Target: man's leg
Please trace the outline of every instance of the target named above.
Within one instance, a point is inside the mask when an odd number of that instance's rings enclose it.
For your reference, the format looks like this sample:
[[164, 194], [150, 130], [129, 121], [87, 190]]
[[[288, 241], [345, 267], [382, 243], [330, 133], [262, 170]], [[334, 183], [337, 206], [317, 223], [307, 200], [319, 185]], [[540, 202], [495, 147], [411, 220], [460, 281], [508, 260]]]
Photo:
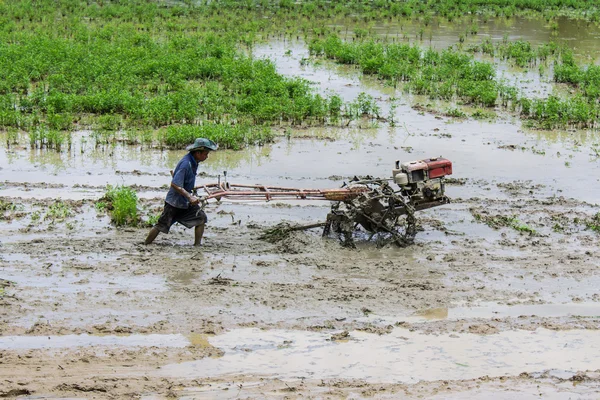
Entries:
[[194, 246], [200, 246], [203, 236], [205, 225], [206, 224], [203, 224], [195, 226], [195, 231], [194, 229], [195, 237]]
[[174, 218], [176, 217], [177, 213], [177, 209], [165, 202], [163, 210], [156, 224], [152, 228], [148, 234], [144, 244], [148, 245], [151, 244], [161, 231], [162, 233], [168, 234], [171, 226], [174, 222]]
[[151, 244], [158, 235], [161, 232], [155, 227], [153, 227], [150, 231], [145, 241], [146, 246], [147, 245]]

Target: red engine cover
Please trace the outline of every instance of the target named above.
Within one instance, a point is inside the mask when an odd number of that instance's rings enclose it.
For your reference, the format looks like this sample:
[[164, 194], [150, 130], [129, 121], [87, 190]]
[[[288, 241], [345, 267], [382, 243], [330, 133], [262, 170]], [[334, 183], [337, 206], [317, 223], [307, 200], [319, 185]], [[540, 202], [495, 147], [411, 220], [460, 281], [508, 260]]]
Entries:
[[449, 159], [441, 158], [434, 158], [422, 160], [427, 164], [428, 168], [428, 173], [429, 179], [437, 178], [452, 174], [452, 163]]

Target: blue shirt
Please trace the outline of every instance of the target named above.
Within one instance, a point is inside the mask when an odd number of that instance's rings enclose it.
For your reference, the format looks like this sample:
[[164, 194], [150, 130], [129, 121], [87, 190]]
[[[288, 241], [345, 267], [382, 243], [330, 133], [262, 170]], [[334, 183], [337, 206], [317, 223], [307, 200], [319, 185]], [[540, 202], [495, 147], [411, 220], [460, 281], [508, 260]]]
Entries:
[[[189, 153], [179, 161], [174, 171], [171, 183], [176, 185], [191, 193], [195, 186], [195, 182], [198, 164], [191, 153]], [[186, 197], [177, 192], [173, 187], [170, 187], [165, 201], [172, 206], [177, 208], [186, 209], [189, 207], [189, 202]]]

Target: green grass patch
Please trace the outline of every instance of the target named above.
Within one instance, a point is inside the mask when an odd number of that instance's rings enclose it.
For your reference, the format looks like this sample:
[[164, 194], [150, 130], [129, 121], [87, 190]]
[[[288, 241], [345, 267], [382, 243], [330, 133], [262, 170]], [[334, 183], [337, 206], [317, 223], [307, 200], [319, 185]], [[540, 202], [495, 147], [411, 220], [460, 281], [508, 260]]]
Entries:
[[57, 200], [49, 206], [44, 219], [49, 220], [53, 223], [56, 222], [61, 222], [73, 215], [73, 211], [69, 205], [59, 200]]
[[161, 212], [157, 213], [148, 215], [147, 219], [145, 222], [147, 227], [153, 227], [158, 221], [161, 215]]
[[476, 221], [483, 223], [494, 229], [499, 229], [503, 227], [508, 227], [520, 232], [525, 233], [532, 235], [537, 235], [538, 233], [535, 229], [519, 220], [516, 216], [494, 215], [490, 215], [478, 212], [472, 208], [471, 213]]
[[595, 232], [600, 233], [600, 212], [598, 212], [591, 218], [585, 223], [586, 227], [591, 230]]
[[[106, 209], [109, 213], [112, 222], [117, 226], [138, 226], [140, 222], [140, 219], [137, 207], [137, 193], [132, 189], [125, 186], [117, 186], [107, 185], [105, 196], [96, 203], [96, 209]], [[100, 206], [97, 204], [103, 204]]]
[[464, 103], [491, 107], [495, 105], [498, 98], [512, 95], [513, 93], [495, 80], [496, 72], [494, 66], [490, 63], [476, 61], [472, 56], [450, 49], [439, 52], [432, 49], [423, 49], [416, 45], [377, 42], [371, 39], [357, 42], [345, 42], [336, 34], [323, 39], [314, 39], [309, 46], [310, 53], [317, 56], [322, 55], [343, 64], [356, 65], [363, 73], [375, 75], [395, 85], [403, 83], [406, 90], [415, 94], [426, 95], [433, 99], [451, 100], [457, 99]]
[[[469, 27], [465, 33], [473, 35], [482, 30], [480, 19], [521, 14], [544, 15], [554, 31], [559, 31], [555, 16], [569, 13], [595, 21], [600, 20], [599, 1], [527, 0], [447, 0], [436, 2], [409, 0], [398, 2], [392, 0], [329, 2], [319, 0], [177, 1], [170, 2], [141, 0], [88, 2], [40, 0], [33, 6], [30, 0], [0, 1], [0, 127], [29, 132], [31, 147], [63, 150], [71, 146], [70, 130], [86, 128], [92, 129], [98, 144], [112, 143], [124, 135], [123, 141], [133, 144], [148, 143], [148, 137], [135, 134], [175, 125], [212, 129], [222, 147], [239, 148], [252, 143], [261, 143], [268, 139], [267, 126], [336, 124], [341, 118], [378, 117], [378, 107], [361, 99], [345, 104], [338, 95], [320, 96], [305, 80], [281, 76], [271, 61], [252, 57], [252, 48], [258, 41], [273, 38], [305, 38], [314, 54], [323, 54], [342, 63], [355, 65], [366, 74], [375, 74], [395, 84], [403, 83], [410, 92], [444, 100], [459, 99], [462, 103], [490, 107], [498, 103], [521, 107], [517, 90], [496, 81], [494, 66], [453, 50], [438, 52], [409, 45], [377, 43], [368, 39], [374, 34], [373, 22], [393, 22], [402, 26], [402, 21], [414, 20], [426, 27], [437, 22], [436, 15], [451, 20], [468, 19]], [[588, 126], [598, 118], [598, 72], [595, 66], [577, 67], [565, 56], [555, 70], [555, 81], [573, 84], [582, 98], [530, 102], [522, 117], [538, 121], [545, 127], [574, 123]], [[525, 67], [551, 56], [558, 50], [551, 44], [533, 47], [525, 41], [504, 42], [497, 46], [485, 41], [476, 49]], [[162, 145], [171, 146], [165, 142], [180, 134], [171, 132], [164, 135]], [[357, 41], [344, 44], [339, 36], [345, 28], [345, 37]], [[422, 27], [418, 35], [423, 41], [425, 31]]]
[[254, 126], [245, 124], [241, 125], [230, 125], [210, 123], [199, 125], [173, 125], [161, 130], [158, 135], [160, 144], [169, 147], [176, 148], [180, 148], [191, 143], [198, 137], [204, 137], [212, 140], [219, 144], [220, 148], [227, 148], [238, 149], [246, 145], [255, 144], [263, 144], [272, 141], [274, 136], [272, 131], [269, 127], [261, 126]]
[[[401, 84], [405, 91], [434, 99], [487, 108], [501, 106], [517, 113], [533, 125], [545, 129], [553, 129], [562, 127], [597, 128], [600, 117], [600, 66], [590, 65], [584, 68], [575, 65], [571, 50], [560, 49], [554, 44], [542, 45], [535, 49], [526, 41], [504, 42], [497, 47], [482, 45], [482, 51], [498, 54], [503, 58], [514, 60], [520, 65], [526, 66], [546, 59], [552, 55], [559, 56], [561, 61], [555, 65], [554, 80], [573, 85], [574, 91], [561, 97], [553, 96], [531, 99], [521, 94], [519, 88], [507, 84], [497, 78], [494, 64], [476, 60], [473, 56], [452, 48], [439, 51], [429, 48], [425, 49], [415, 45], [384, 42], [368, 39], [348, 43], [335, 34], [324, 38], [316, 38], [308, 45], [312, 55], [326, 57], [342, 64], [354, 65], [364, 73], [377, 76], [395, 86]], [[462, 118], [466, 116], [463, 110], [452, 108], [446, 115]], [[473, 116], [477, 118], [486, 114], [479, 112]]]
[[18, 207], [15, 203], [13, 203], [10, 201], [0, 198], [0, 212], [12, 211], [16, 211]]

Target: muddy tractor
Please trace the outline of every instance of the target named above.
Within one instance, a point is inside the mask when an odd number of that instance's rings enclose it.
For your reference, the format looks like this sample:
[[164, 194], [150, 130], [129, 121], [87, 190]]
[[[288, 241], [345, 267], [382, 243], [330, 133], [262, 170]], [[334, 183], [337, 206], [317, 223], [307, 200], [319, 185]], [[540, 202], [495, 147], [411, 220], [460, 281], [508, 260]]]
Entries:
[[447, 159], [439, 157], [402, 163], [396, 161], [391, 178], [355, 177], [340, 188], [330, 189], [309, 189], [228, 183], [224, 172], [224, 179], [217, 182], [196, 187], [196, 191], [204, 191], [206, 195], [202, 197], [202, 204], [207, 204], [209, 199], [266, 200], [323, 200], [332, 202], [331, 210], [328, 214], [325, 222], [301, 226], [290, 227], [289, 230], [296, 230], [323, 227], [323, 236], [336, 234], [344, 246], [355, 247], [354, 234], [362, 228], [366, 233], [368, 240], [375, 239], [379, 247], [392, 243], [404, 247], [413, 243], [417, 232], [415, 212], [449, 203], [449, 199], [445, 194], [444, 178], [452, 173], [452, 163]]

